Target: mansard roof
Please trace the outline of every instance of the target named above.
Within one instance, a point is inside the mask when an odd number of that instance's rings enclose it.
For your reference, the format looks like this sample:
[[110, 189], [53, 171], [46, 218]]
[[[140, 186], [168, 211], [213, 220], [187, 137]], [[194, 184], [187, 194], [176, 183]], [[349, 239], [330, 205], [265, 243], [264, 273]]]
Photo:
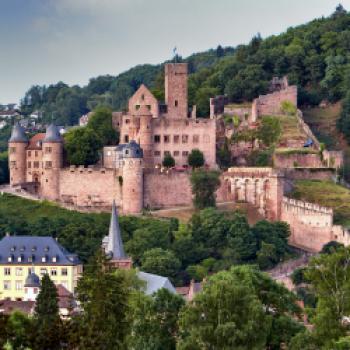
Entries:
[[127, 257], [124, 250], [119, 223], [117, 209], [114, 201], [113, 200], [111, 217], [109, 229], [108, 241], [106, 249], [106, 254], [111, 256], [112, 259], [123, 259], [127, 258]]
[[13, 128], [12, 131], [11, 136], [9, 140], [9, 142], [20, 142], [27, 143], [28, 141], [28, 139], [26, 135], [23, 127], [22, 127], [17, 123], [16, 123]]
[[39, 265], [77, 265], [82, 264], [76, 254], [71, 254], [54, 239], [54, 238], [46, 236], [5, 236], [0, 242], [0, 265], [26, 265], [30, 264]]
[[59, 130], [56, 125], [52, 124], [50, 124], [47, 128], [45, 138], [44, 137], [43, 142], [62, 142], [62, 138], [60, 133]]

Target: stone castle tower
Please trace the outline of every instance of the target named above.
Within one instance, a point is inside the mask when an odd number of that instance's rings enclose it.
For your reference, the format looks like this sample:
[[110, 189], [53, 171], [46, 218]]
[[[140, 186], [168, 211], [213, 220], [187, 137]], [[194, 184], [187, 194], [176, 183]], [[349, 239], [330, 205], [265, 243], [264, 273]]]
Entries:
[[152, 114], [149, 108], [145, 105], [141, 105], [137, 113], [138, 118], [139, 116], [140, 124], [140, 131], [139, 133], [140, 137], [139, 144], [143, 151], [143, 154], [145, 167], [152, 168], [153, 166], [153, 141]]
[[143, 152], [139, 145], [135, 141], [131, 141], [131, 142], [125, 145], [122, 150], [123, 163], [122, 168], [123, 185], [122, 186], [122, 204], [123, 212], [131, 214], [141, 213], [143, 208]]
[[46, 134], [42, 142], [43, 148], [43, 177], [41, 191], [42, 196], [50, 200], [58, 200], [60, 191], [59, 186], [59, 180], [60, 170], [63, 166], [63, 140], [60, 134], [58, 129], [55, 125], [51, 124], [47, 129]]
[[20, 184], [26, 182], [26, 149], [28, 145], [28, 139], [25, 133], [23, 128], [17, 123], [13, 128], [11, 136], [9, 140], [9, 158], [10, 180], [10, 186]]
[[169, 118], [188, 118], [188, 94], [187, 73], [188, 69], [187, 63], [170, 63], [165, 65], [165, 102], [167, 106], [167, 112]]

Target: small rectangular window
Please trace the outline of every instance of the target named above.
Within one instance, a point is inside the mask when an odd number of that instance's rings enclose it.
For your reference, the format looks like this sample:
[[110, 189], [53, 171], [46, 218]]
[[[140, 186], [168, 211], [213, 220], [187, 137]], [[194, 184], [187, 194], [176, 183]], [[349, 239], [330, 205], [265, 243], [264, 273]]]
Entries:
[[174, 151], [174, 153], [173, 153], [175, 157], [179, 156], [180, 152], [178, 151]]
[[124, 142], [127, 143], [129, 142], [129, 137], [130, 136], [126, 135], [124, 137]]
[[174, 103], [175, 107], [178, 107], [178, 101], [176, 99]]
[[170, 155], [170, 151], [164, 151], [164, 156], [166, 156]]
[[128, 120], [127, 118], [125, 121], [126, 124], [129, 124], [130, 122], [129, 118]]
[[50, 161], [46, 161], [45, 163], [45, 167], [46, 169], [51, 168], [52, 168], [52, 162]]
[[22, 276], [23, 274], [23, 268], [17, 267], [16, 270], [16, 276]]
[[11, 290], [11, 281], [7, 281], [7, 280], [3, 282], [3, 289], [6, 290]]
[[182, 154], [183, 157], [187, 157], [188, 155], [188, 151], [183, 151]]
[[4, 268], [4, 275], [8, 276], [11, 275], [11, 269], [9, 268]]
[[179, 135], [174, 135], [174, 143], [177, 143], [175, 144], [179, 143], [180, 137]]
[[159, 151], [154, 151], [154, 156], [161, 156], [161, 152]]
[[52, 147], [45, 147], [45, 153], [52, 153]]
[[61, 275], [63, 276], [67, 276], [68, 275], [68, 271], [67, 268], [62, 268], [61, 271]]
[[43, 275], [47, 274], [47, 269], [45, 268], [41, 268], [40, 270], [40, 274]]
[[57, 269], [51, 269], [51, 276], [57, 276]]
[[160, 135], [154, 135], [154, 142], [156, 143], [160, 143]]
[[19, 291], [23, 289], [22, 282], [23, 281], [16, 281], [15, 284], [15, 288], [18, 292]]
[[39, 168], [40, 164], [38, 161], [34, 161], [33, 163], [33, 167], [35, 168]]
[[28, 151], [28, 155], [30, 158], [31, 154], [31, 151]]
[[168, 135], [164, 135], [164, 143], [169, 143], [170, 141], [170, 136]]
[[193, 143], [197, 144], [198, 142], [199, 144], [199, 135], [193, 135]]
[[29, 160], [28, 164], [28, 168], [31, 168], [31, 162]]
[[11, 167], [15, 167], [16, 165], [16, 161], [10, 161], [10, 165]]
[[35, 157], [39, 156], [38, 155], [38, 151], [35, 151]]
[[16, 148], [14, 147], [10, 147], [9, 150], [10, 155], [11, 153], [13, 153], [11, 154], [16, 153]]
[[188, 135], [182, 135], [182, 143], [188, 143]]

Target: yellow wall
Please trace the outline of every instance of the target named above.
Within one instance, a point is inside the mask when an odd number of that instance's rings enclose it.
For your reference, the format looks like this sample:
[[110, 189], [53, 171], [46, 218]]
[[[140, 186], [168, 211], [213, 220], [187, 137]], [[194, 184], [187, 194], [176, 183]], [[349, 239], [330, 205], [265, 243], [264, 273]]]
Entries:
[[[70, 292], [74, 292], [79, 277], [82, 272], [82, 265], [73, 266], [51, 265], [23, 265], [10, 264], [8, 265], [0, 265], [0, 299], [9, 298], [13, 300], [19, 298], [23, 299], [25, 294], [24, 285], [30, 269], [34, 269], [34, 272], [41, 278], [44, 272], [40, 269], [45, 269], [54, 283], [64, 285]], [[10, 289], [6, 290], [4, 287], [5, 281], [10, 282]], [[18, 268], [22, 268], [22, 275], [17, 275]], [[10, 269], [10, 275], [5, 275], [5, 269]], [[67, 275], [62, 275], [62, 269], [67, 269]], [[21, 289], [16, 288], [16, 284], [21, 284]], [[57, 271], [57, 276], [51, 273], [55, 270]]]

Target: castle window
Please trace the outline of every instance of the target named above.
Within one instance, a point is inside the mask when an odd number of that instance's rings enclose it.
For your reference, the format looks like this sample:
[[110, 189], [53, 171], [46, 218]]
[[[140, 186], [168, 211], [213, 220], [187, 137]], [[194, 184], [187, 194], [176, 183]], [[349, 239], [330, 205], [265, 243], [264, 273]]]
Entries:
[[34, 162], [33, 163], [33, 167], [35, 168], [39, 168], [39, 163], [40, 162], [36, 161]]
[[140, 106], [141, 105], [135, 105], [135, 109], [138, 110], [139, 110]]
[[30, 158], [31, 154], [31, 151], [28, 151], [28, 155]]
[[52, 153], [52, 147], [45, 147], [45, 153]]
[[11, 167], [15, 167], [16, 165], [16, 161], [10, 161], [10, 165]]
[[170, 136], [168, 135], [164, 135], [164, 143], [169, 143], [170, 141]]
[[175, 107], [178, 107], [178, 101], [176, 99], [174, 103]]
[[145, 97], [144, 98], [144, 94], [141, 95], [141, 100], [144, 101]]
[[39, 156], [38, 155], [38, 151], [35, 151], [35, 157]]
[[179, 156], [180, 152], [178, 151], [174, 151], [174, 155], [175, 157]]
[[164, 156], [169, 156], [170, 155], [170, 151], [164, 151]]
[[131, 123], [130, 122], [130, 119], [126, 119], [125, 122], [127, 124]]
[[183, 151], [182, 154], [183, 157], [187, 157], [188, 155], [188, 151]]
[[182, 143], [188, 143], [188, 137], [189, 139], [188, 135], [182, 135]]
[[174, 143], [179, 143], [180, 137], [179, 135], [174, 135]]
[[161, 140], [160, 135], [155, 135], [154, 138], [154, 142], [156, 143], [160, 143], [160, 138]]
[[11, 153], [13, 153], [11, 154], [16, 153], [16, 148], [14, 147], [10, 147], [9, 150], [10, 155]]
[[193, 135], [193, 143], [199, 143], [199, 135]]
[[46, 161], [45, 164], [45, 168], [52, 168], [52, 162], [50, 161]]
[[161, 152], [159, 151], [155, 151], [154, 154], [154, 156], [161, 156]]
[[148, 110], [150, 111], [151, 109], [151, 105], [147, 105]]
[[31, 162], [29, 160], [28, 164], [28, 168], [31, 168]]
[[129, 137], [130, 136], [126, 135], [124, 137], [124, 142], [127, 143], [129, 142]]
[[204, 134], [206, 135], [203, 135], [203, 142], [205, 143], [209, 143], [210, 141], [210, 136], [208, 134]]
[[4, 275], [8, 276], [11, 275], [11, 268], [4, 268]]

